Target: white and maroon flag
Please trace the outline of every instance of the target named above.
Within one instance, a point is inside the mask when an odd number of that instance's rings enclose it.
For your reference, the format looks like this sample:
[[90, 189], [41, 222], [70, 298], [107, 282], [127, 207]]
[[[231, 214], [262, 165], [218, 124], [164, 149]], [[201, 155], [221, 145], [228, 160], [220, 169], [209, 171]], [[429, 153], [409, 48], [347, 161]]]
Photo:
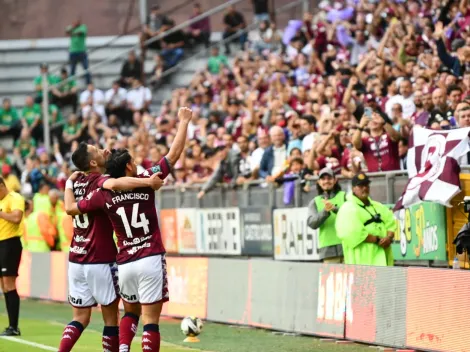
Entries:
[[459, 159], [470, 151], [469, 142], [469, 138], [470, 128], [463, 128], [446, 131], [438, 131], [427, 129], [414, 127], [410, 136], [409, 147], [407, 158], [409, 180], [402, 195], [396, 204], [394, 210], [404, 208], [421, 201], [429, 201], [436, 202], [449, 207], [451, 199], [461, 191], [459, 177], [460, 170]]

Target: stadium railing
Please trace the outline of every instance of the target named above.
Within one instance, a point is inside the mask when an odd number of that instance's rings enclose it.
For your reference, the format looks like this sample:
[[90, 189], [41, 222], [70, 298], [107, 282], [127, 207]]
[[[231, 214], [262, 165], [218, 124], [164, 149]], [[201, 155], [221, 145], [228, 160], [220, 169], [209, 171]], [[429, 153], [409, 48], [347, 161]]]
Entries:
[[[272, 208], [289, 208], [306, 206], [317, 194], [315, 185], [317, 178], [312, 178], [309, 192], [303, 191], [303, 185], [296, 181], [294, 191], [285, 196], [285, 186], [276, 187], [263, 181], [257, 181], [249, 182], [240, 187], [231, 188], [226, 184], [220, 184], [214, 189], [206, 193], [202, 199], [196, 198], [201, 186], [164, 186], [158, 194], [160, 207], [165, 208], [179, 208], [192, 207], [203, 208], [260, 206]], [[385, 204], [394, 204], [401, 195], [408, 180], [408, 175], [406, 171], [393, 171], [389, 172], [381, 172], [367, 173], [371, 179], [371, 197], [375, 200]], [[339, 182], [343, 190], [347, 191], [351, 190], [350, 180], [339, 176]]]

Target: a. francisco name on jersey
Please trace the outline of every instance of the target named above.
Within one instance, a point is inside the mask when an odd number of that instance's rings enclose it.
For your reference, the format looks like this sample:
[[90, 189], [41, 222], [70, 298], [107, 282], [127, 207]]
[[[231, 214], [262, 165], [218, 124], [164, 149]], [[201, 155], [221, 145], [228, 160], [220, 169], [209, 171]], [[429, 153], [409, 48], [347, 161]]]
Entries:
[[[93, 211], [97, 209], [104, 209], [111, 221], [116, 235], [119, 249], [116, 260], [118, 264], [122, 264], [150, 256], [165, 253], [160, 231], [155, 201], [155, 192], [150, 188], [142, 188], [131, 191], [115, 192], [97, 189], [88, 197], [79, 201], [78, 205], [82, 212]], [[161, 172], [161, 178], [165, 178], [170, 172], [170, 168], [167, 160], [164, 157], [156, 166], [148, 170], [138, 177], [150, 177], [150, 173]]]
[[142, 200], [146, 201], [149, 200], [149, 196], [148, 194], [140, 193], [126, 193], [122, 194], [119, 194], [113, 197], [112, 200], [113, 204], [117, 204], [119, 202], [130, 200]]
[[[105, 212], [101, 209], [86, 214], [78, 215], [73, 217], [74, 234], [71, 243], [69, 254], [69, 261], [74, 263], [85, 264], [110, 263], [115, 262], [117, 250], [113, 238], [112, 224]], [[97, 173], [81, 174], [74, 183], [73, 191], [77, 201], [84, 199], [89, 198], [92, 192], [101, 187], [110, 176], [102, 175]]]

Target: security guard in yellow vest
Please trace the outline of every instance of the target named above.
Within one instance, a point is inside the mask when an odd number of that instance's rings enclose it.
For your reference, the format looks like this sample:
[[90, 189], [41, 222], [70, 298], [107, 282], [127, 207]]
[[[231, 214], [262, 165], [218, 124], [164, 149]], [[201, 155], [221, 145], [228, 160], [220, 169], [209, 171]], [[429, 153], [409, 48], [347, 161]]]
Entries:
[[56, 214], [57, 223], [56, 225], [59, 238], [59, 247], [61, 251], [68, 253], [69, 251], [70, 245], [73, 235], [73, 220], [71, 216], [67, 215], [65, 211], [60, 211], [60, 209]]
[[[69, 225], [67, 223], [68, 219], [62, 215], [65, 213], [64, 203], [60, 198], [60, 192], [56, 189], [51, 189], [48, 193], [50, 208], [50, 212], [51, 220], [52, 224], [56, 227], [59, 237], [55, 239], [55, 244], [54, 248], [58, 250], [63, 250], [65, 249], [68, 253], [68, 249], [71, 239], [67, 239], [66, 231], [67, 231]], [[67, 216], [70, 220], [72, 222], [71, 216]], [[62, 233], [62, 238], [60, 237]], [[61, 246], [64, 245], [64, 248]]]
[[308, 207], [309, 215], [307, 221], [307, 225], [313, 229], [318, 229], [318, 238], [320, 258], [326, 263], [339, 263], [343, 262], [343, 251], [341, 241], [337, 236], [335, 227], [336, 215], [339, 209], [344, 203], [346, 199], [346, 193], [342, 191], [332, 170], [328, 168], [324, 168], [320, 171], [317, 186], [318, 195], [309, 203]]
[[51, 212], [51, 204], [50, 199], [48, 194], [50, 189], [49, 185], [44, 182], [40, 184], [39, 188], [39, 192], [34, 195], [33, 200], [33, 208], [39, 210], [39, 209], [44, 212], [49, 213]]
[[35, 210], [32, 203], [30, 207], [26, 212], [26, 218], [24, 224], [24, 235], [23, 242], [26, 249], [31, 252], [50, 252], [54, 247], [55, 238], [57, 235], [57, 230], [51, 221], [50, 214], [40, 209]]

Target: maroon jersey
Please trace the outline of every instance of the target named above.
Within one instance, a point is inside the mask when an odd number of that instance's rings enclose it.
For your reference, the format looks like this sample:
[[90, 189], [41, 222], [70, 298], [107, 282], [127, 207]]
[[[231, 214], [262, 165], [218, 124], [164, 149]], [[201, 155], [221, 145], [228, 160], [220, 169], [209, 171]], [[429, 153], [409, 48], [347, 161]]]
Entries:
[[[69, 255], [69, 261], [74, 263], [85, 264], [111, 263], [115, 262], [117, 250], [113, 238], [113, 233], [111, 223], [108, 217], [104, 211], [100, 209], [96, 210], [87, 214], [78, 215], [73, 217], [74, 234], [71, 243]], [[101, 188], [109, 176], [96, 173], [91, 173], [87, 175], [80, 175], [74, 183], [73, 189], [76, 200], [78, 201], [84, 198], [88, 198], [97, 188]]]
[[400, 166], [398, 150], [398, 143], [391, 139], [388, 134], [384, 133], [380, 136], [375, 138], [371, 136], [366, 138], [362, 138], [362, 151], [367, 164], [368, 172], [387, 171], [400, 170]]
[[[157, 211], [155, 201], [155, 191], [150, 188], [141, 188], [130, 191], [115, 192], [99, 189], [95, 190], [90, 196], [78, 202], [78, 206], [81, 212], [85, 213], [93, 211], [97, 209], [104, 209], [110, 219], [118, 240], [118, 246], [117, 263], [122, 264], [151, 256], [165, 253], [158, 221]], [[170, 167], [166, 158], [162, 158], [157, 165], [145, 171], [140, 177], [150, 177], [151, 174], [161, 172], [160, 178], [165, 179], [170, 172]]]

